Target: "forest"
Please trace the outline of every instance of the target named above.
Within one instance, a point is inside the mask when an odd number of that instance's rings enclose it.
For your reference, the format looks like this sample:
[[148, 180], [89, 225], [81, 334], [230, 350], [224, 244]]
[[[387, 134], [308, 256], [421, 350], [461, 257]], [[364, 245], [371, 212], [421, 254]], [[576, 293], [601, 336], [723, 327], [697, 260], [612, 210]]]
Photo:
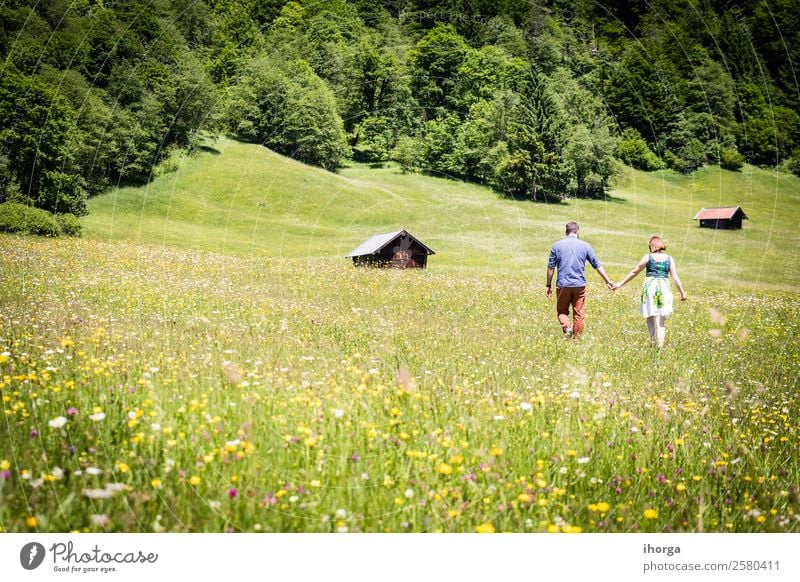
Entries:
[[488, 185], [504, 195], [540, 201], [603, 196], [622, 163], [641, 169], [689, 173], [707, 164], [738, 171], [745, 163], [800, 173], [800, 91], [793, 64], [800, 62], [800, 15], [794, 0], [569, 0], [382, 0], [299, 0], [8, 0], [0, 6], [0, 199], [60, 214], [85, 215], [87, 199], [119, 184], [144, 184], [169, 167], [175, 153], [205, 149], [216, 134], [256, 143], [298, 160], [333, 171], [349, 163], [397, 163], [403, 172], [420, 172]]

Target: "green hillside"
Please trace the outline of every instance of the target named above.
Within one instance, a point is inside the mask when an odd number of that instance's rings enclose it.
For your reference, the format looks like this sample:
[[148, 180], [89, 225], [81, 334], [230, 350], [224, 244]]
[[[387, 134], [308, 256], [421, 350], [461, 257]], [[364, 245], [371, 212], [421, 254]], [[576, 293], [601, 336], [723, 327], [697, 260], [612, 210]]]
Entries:
[[[90, 215], [83, 220], [89, 237], [231, 253], [299, 259], [319, 257], [349, 265], [344, 255], [370, 235], [404, 227], [437, 251], [430, 263], [432, 269], [508, 272], [529, 271], [540, 278], [551, 242], [563, 234], [563, 224], [572, 218], [582, 224], [583, 238], [591, 243], [613, 277], [620, 277], [646, 250], [646, 238], [655, 233], [664, 235], [688, 285], [784, 288], [800, 283], [799, 271], [787, 263], [787, 248], [799, 248], [796, 227], [800, 221], [800, 179], [747, 165], [741, 173], [709, 167], [688, 176], [667, 172], [646, 173], [629, 170], [606, 200], [571, 200], [554, 205], [509, 200], [486, 188], [458, 181], [399, 172], [396, 167], [374, 169], [358, 165], [334, 174], [299, 163], [262, 147], [223, 139], [197, 156], [182, 159], [176, 171], [162, 175], [146, 186], [117, 188], [90, 201]], [[743, 230], [730, 232], [699, 229], [692, 217], [701, 207], [741, 205], [749, 217]]]

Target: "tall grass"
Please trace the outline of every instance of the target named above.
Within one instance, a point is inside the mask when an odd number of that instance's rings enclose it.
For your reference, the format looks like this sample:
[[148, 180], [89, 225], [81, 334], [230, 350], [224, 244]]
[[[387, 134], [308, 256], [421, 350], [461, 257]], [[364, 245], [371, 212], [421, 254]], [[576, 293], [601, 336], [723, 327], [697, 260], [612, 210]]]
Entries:
[[45, 240], [0, 236], [0, 389], [5, 417], [0, 427], [0, 527], [7, 531], [708, 531], [800, 531], [798, 433], [798, 322], [795, 292], [771, 290], [792, 283], [793, 273], [756, 287], [756, 252], [744, 258], [742, 278], [752, 287], [731, 290], [686, 269], [690, 298], [669, 319], [666, 351], [653, 351], [638, 312], [636, 282], [614, 294], [590, 278], [587, 332], [580, 342], [561, 339], [553, 307], [529, 273], [451, 268], [416, 272], [356, 270], [335, 257], [285, 258], [92, 240]]

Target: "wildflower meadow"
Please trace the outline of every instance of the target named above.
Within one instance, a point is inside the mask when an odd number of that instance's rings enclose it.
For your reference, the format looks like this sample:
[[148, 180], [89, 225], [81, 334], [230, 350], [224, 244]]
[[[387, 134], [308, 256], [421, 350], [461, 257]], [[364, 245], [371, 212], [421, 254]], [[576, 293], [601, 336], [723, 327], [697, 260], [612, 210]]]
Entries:
[[288, 259], [232, 255], [121, 242], [0, 236], [0, 298], [0, 529], [18, 532], [800, 532], [800, 400], [798, 396], [800, 319], [796, 293], [754, 286], [732, 290], [689, 287], [690, 297], [669, 319], [666, 350], [653, 350], [636, 309], [637, 285], [612, 293], [590, 278], [586, 335], [581, 341], [563, 340], [552, 306], [529, 273], [503, 274], [430, 269], [424, 272], [357, 270], [329, 258]]

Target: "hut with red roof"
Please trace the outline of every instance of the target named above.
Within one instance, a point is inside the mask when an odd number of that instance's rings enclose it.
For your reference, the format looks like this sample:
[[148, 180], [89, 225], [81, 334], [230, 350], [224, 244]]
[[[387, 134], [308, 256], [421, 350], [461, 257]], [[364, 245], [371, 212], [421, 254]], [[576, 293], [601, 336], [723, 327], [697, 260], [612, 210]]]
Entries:
[[742, 229], [742, 219], [748, 219], [741, 207], [736, 206], [734, 207], [708, 208], [701, 209], [696, 215], [693, 220], [700, 220], [699, 226], [702, 228], [727, 229]]

